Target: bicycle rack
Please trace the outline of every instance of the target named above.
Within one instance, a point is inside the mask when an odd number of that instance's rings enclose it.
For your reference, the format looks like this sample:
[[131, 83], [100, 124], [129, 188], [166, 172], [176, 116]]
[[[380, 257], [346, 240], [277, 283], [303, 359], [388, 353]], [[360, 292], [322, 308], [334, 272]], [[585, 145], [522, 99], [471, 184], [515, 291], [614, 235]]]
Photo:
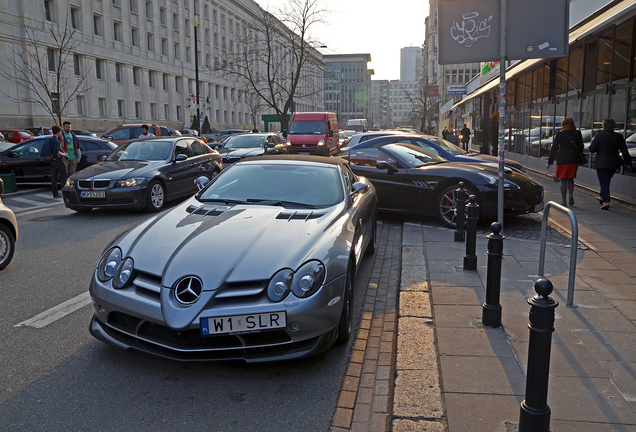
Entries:
[[543, 218], [541, 230], [540, 246], [539, 269], [538, 274], [540, 278], [544, 278], [544, 268], [545, 252], [547, 228], [547, 222], [551, 208], [554, 208], [568, 215], [571, 225], [571, 233], [572, 241], [570, 259], [570, 264], [568, 286], [568, 290], [566, 306], [573, 307], [573, 302], [576, 266], [578, 238], [578, 226], [576, 217], [572, 211], [566, 207], [559, 204], [553, 201], [549, 201], [545, 206], [543, 213]]

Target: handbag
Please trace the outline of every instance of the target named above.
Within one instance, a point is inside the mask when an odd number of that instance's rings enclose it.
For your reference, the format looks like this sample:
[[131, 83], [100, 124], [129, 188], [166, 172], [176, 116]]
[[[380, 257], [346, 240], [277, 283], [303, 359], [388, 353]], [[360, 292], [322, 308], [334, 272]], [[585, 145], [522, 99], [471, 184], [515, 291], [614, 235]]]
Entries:
[[579, 165], [586, 165], [588, 164], [588, 160], [585, 154], [584, 153], [580, 153], [580, 158]]

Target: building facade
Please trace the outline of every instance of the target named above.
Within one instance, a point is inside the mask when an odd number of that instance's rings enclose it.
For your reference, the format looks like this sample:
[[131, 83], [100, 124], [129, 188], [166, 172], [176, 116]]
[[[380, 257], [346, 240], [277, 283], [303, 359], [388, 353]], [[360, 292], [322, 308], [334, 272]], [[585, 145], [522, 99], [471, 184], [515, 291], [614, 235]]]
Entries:
[[422, 77], [423, 59], [423, 51], [421, 47], [405, 47], [400, 49], [400, 81], [405, 82], [412, 82], [417, 81]]
[[343, 129], [348, 119], [363, 118], [369, 119], [371, 112], [371, 77], [374, 73], [372, 69], [368, 69], [368, 63], [372, 61], [370, 54], [339, 54], [322, 56], [325, 62], [324, 71], [324, 106], [326, 111], [337, 113], [339, 125]]
[[[214, 65], [223, 60], [224, 53], [238, 49], [237, 36], [262, 14], [261, 6], [250, 0], [24, 0], [0, 4], [3, 19], [0, 23], [0, 52], [4, 57], [15, 58], [16, 49], [27, 45], [27, 32], [31, 29], [44, 48], [50, 52], [54, 62], [58, 48], [46, 28], [51, 25], [73, 31], [76, 44], [71, 54], [72, 58], [63, 72], [67, 85], [58, 92], [60, 101], [69, 100], [68, 106], [63, 107], [62, 118], [73, 122], [74, 127], [98, 132], [107, 130], [116, 124], [144, 122], [161, 124], [173, 129], [189, 127], [196, 115], [195, 46], [194, 27], [197, 23], [197, 35], [199, 74], [199, 105], [202, 119], [207, 117], [212, 128], [218, 130], [232, 127], [251, 128], [252, 121], [245, 91], [237, 87], [234, 81], [215, 70]], [[0, 114], [4, 126], [19, 127], [50, 125], [54, 119], [37, 103], [20, 103], [14, 102], [34, 98], [34, 94], [5, 78], [0, 85], [1, 92], [7, 96], [0, 101]], [[317, 111], [324, 110], [322, 96], [309, 99], [295, 99], [296, 110]], [[316, 51], [309, 66], [322, 74], [322, 60]], [[69, 98], [67, 92], [85, 77], [81, 91]], [[4, 73], [17, 75], [3, 62]]]

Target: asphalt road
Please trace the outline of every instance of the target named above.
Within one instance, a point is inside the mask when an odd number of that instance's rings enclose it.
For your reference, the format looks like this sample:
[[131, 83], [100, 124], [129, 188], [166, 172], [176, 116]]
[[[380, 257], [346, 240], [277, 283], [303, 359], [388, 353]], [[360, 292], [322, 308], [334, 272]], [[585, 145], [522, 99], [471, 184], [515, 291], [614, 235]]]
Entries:
[[[15, 259], [0, 275], [0, 329], [2, 341], [0, 352], [0, 431], [132, 430], [139, 431], [174, 430], [257, 431], [327, 431], [330, 426], [352, 344], [336, 346], [319, 356], [297, 361], [249, 365], [238, 363], [178, 363], [143, 354], [119, 350], [94, 339], [87, 331], [93, 308], [86, 294], [91, 275], [104, 248], [117, 235], [148, 217], [146, 213], [119, 211], [96, 211], [86, 214], [78, 214], [53, 201], [32, 208], [24, 199], [35, 202], [41, 199], [34, 195], [21, 195], [23, 208], [17, 212], [20, 231]], [[367, 258], [363, 262], [356, 280], [355, 324], [357, 329], [373, 260]], [[61, 305], [61, 309], [45, 318], [39, 315]]]

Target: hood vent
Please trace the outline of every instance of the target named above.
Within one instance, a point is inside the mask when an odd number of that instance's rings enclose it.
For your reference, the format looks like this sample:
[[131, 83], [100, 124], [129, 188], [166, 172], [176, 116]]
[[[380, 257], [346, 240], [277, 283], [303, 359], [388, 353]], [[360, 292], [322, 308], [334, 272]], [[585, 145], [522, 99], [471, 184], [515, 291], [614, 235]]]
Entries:
[[199, 206], [191, 205], [185, 210], [189, 213], [194, 215], [211, 216], [218, 216], [224, 213], [228, 208], [210, 208], [203, 206]]
[[325, 212], [315, 212], [281, 212], [277, 217], [277, 219], [296, 220], [304, 220], [317, 219], [325, 215]]

